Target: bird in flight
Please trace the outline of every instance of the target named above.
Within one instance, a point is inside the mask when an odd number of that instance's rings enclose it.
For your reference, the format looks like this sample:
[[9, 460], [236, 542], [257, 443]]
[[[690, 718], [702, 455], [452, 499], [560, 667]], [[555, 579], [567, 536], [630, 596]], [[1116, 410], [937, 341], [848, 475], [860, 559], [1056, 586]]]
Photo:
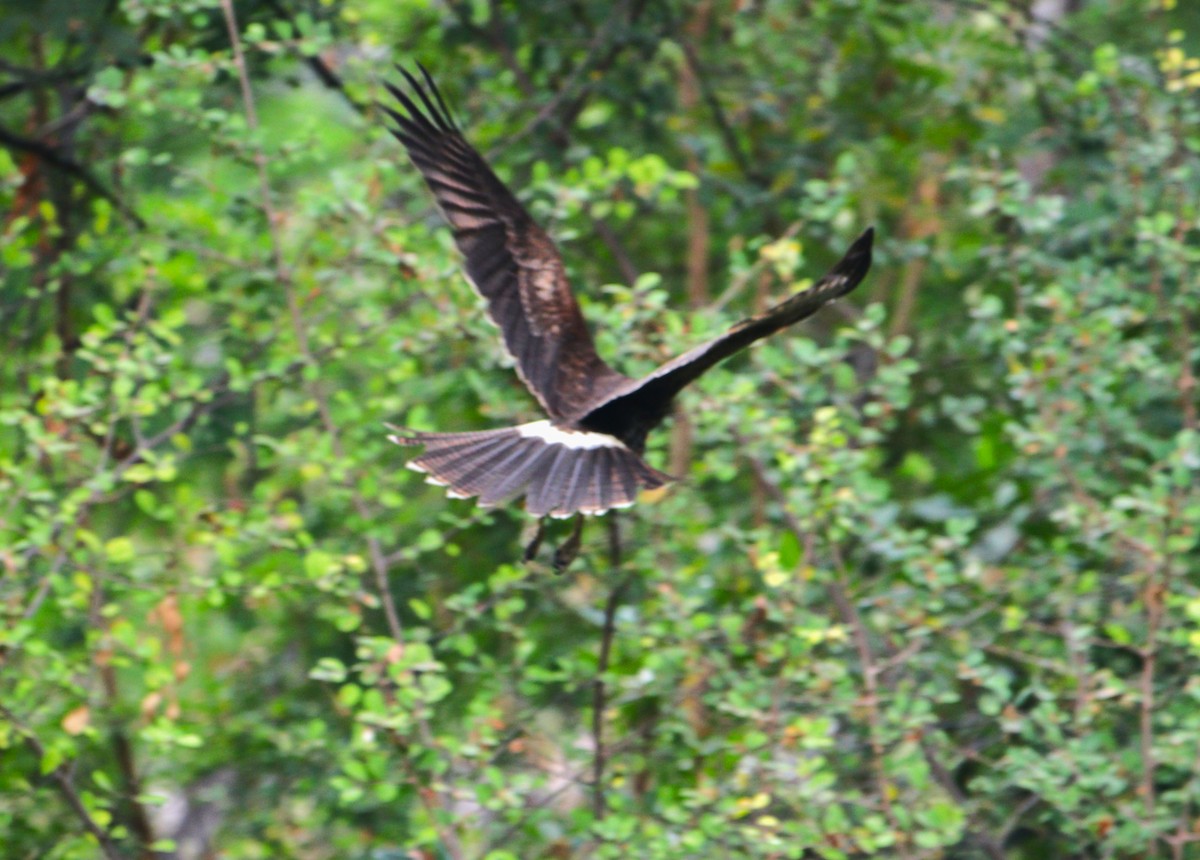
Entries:
[[493, 430], [443, 433], [400, 430], [389, 439], [400, 445], [426, 448], [408, 465], [457, 498], [478, 497], [479, 505], [490, 506], [524, 495], [526, 512], [535, 516], [567, 517], [575, 513], [596, 514], [633, 504], [640, 490], [659, 488], [673, 479], [642, 459], [647, 435], [669, 415], [674, 395], [714, 365], [760, 339], [804, 319], [856, 287], [870, 268], [873, 229], [863, 232], [837, 264], [815, 284], [635, 380], [616, 372], [599, 355], [571, 290], [557, 247], [463, 136], [427, 70], [418, 64], [422, 80], [400, 67], [408, 90], [384, 84], [404, 111], [381, 105], [396, 125], [388, 130], [400, 141], [428, 185], [464, 259], [465, 275], [483, 299], [521, 378], [548, 415], [548, 419]]

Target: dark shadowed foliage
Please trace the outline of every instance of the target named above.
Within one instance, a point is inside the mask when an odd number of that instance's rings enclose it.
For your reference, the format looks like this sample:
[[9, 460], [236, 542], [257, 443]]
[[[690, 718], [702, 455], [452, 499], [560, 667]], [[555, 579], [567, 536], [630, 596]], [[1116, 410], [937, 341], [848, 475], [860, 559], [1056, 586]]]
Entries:
[[[1196, 376], [1200, 369], [1200, 7], [1170, 0], [693, 2], [429, 3], [410, 0], [45, 0], [5, 4], [0, 15], [0, 651], [0, 845], [11, 858], [698, 858], [1191, 858], [1200, 850], [1200, 443]], [[876, 225], [873, 270], [853, 294], [704, 373], [639, 452], [646, 468], [682, 479], [593, 524], [564, 576], [520, 560], [536, 511], [562, 504], [546, 486], [526, 501], [486, 511], [422, 483], [384, 426], [474, 433], [529, 424], [568, 406], [526, 392], [462, 269], [464, 259], [420, 175], [388, 131], [394, 64], [421, 61], [514, 202], [555, 244], [593, 344], [620, 378], [637, 379], [813, 286], [868, 224]], [[552, 522], [546, 540], [571, 545], [569, 525]]]

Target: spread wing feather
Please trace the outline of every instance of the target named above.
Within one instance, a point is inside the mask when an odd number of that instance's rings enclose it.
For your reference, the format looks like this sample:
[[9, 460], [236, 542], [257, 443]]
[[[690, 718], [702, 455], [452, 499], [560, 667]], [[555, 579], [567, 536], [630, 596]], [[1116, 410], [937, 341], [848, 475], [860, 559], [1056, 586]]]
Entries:
[[452, 433], [428, 433], [400, 430], [390, 439], [400, 445], [424, 445], [426, 452], [410, 461], [409, 467], [426, 475], [428, 482], [447, 488], [449, 495], [461, 498], [478, 497], [481, 505], [490, 506], [524, 495], [527, 512], [536, 516], [566, 517], [579, 512], [593, 514], [632, 504], [640, 490], [658, 488], [673, 479], [648, 465], [639, 455], [614, 438], [555, 428], [548, 420], [495, 430]]
[[643, 378], [631, 381], [597, 403], [591, 411], [580, 419], [581, 426], [593, 424], [605, 413], [626, 409], [631, 399], [651, 399], [657, 401], [668, 401], [683, 388], [717, 363], [749, 346], [754, 342], [810, 316], [826, 304], [852, 291], [864, 278], [871, 266], [873, 235], [873, 228], [868, 228], [851, 246], [840, 261], [814, 285], [797, 293], [762, 313], [736, 324], [723, 334], [686, 352], [662, 365]]
[[452, 228], [469, 280], [486, 301], [489, 316], [500, 329], [506, 349], [515, 359], [519, 376], [553, 419], [567, 419], [575, 416], [598, 397], [628, 381], [601, 360], [569, 286], [557, 248], [456, 127], [444, 101], [425, 68], [419, 66], [423, 82], [401, 67], [408, 91], [385, 84], [404, 112], [380, 105], [397, 126], [389, 130], [402, 143], [434, 195], [440, 210]]

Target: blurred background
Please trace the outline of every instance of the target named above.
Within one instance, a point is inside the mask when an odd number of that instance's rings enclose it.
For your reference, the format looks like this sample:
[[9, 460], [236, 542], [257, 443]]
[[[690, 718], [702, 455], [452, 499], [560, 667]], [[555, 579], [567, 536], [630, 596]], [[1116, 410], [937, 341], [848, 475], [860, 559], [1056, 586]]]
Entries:
[[[918, 858], [1200, 858], [1200, 279], [1200, 6], [1187, 0], [698, 0], [558, 0], [541, 4], [407, 0], [7, 0], [0, 7], [0, 844], [15, 858]], [[679, 415], [651, 438], [648, 460], [682, 480], [620, 515], [588, 522], [581, 557], [564, 576], [519, 560], [531, 526], [518, 505], [486, 512], [422, 483], [382, 425], [457, 431], [541, 418], [459, 270], [449, 233], [376, 106], [398, 63], [427, 65], [468, 136], [559, 244], [603, 356], [634, 375], [809, 283], [869, 224], [878, 230], [875, 268], [853, 296], [710, 373], [681, 397]]]

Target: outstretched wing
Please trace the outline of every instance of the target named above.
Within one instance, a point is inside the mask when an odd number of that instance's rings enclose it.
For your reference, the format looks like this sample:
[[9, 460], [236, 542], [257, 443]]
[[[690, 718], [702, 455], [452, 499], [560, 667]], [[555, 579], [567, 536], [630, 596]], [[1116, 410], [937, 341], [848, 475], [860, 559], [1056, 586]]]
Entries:
[[756, 341], [810, 316], [826, 304], [852, 291], [862, 280], [870, 268], [874, 228], [868, 228], [854, 242], [840, 261], [816, 283], [760, 314], [740, 322], [721, 335], [667, 362], [644, 377], [615, 390], [579, 421], [580, 427], [604, 426], [608, 414], [624, 411], [648, 402], [667, 402], [684, 387], [722, 360], [740, 351]]
[[463, 255], [468, 279], [486, 301], [488, 314], [500, 330], [507, 350], [516, 360], [518, 374], [552, 418], [564, 419], [579, 412], [591, 401], [627, 381], [601, 360], [567, 281], [561, 258], [552, 241], [464, 138], [427, 71], [418, 65], [425, 84], [400, 67], [410, 92], [384, 84], [404, 109], [403, 113], [381, 105], [398, 126], [389, 130], [400, 140], [433, 193]]

